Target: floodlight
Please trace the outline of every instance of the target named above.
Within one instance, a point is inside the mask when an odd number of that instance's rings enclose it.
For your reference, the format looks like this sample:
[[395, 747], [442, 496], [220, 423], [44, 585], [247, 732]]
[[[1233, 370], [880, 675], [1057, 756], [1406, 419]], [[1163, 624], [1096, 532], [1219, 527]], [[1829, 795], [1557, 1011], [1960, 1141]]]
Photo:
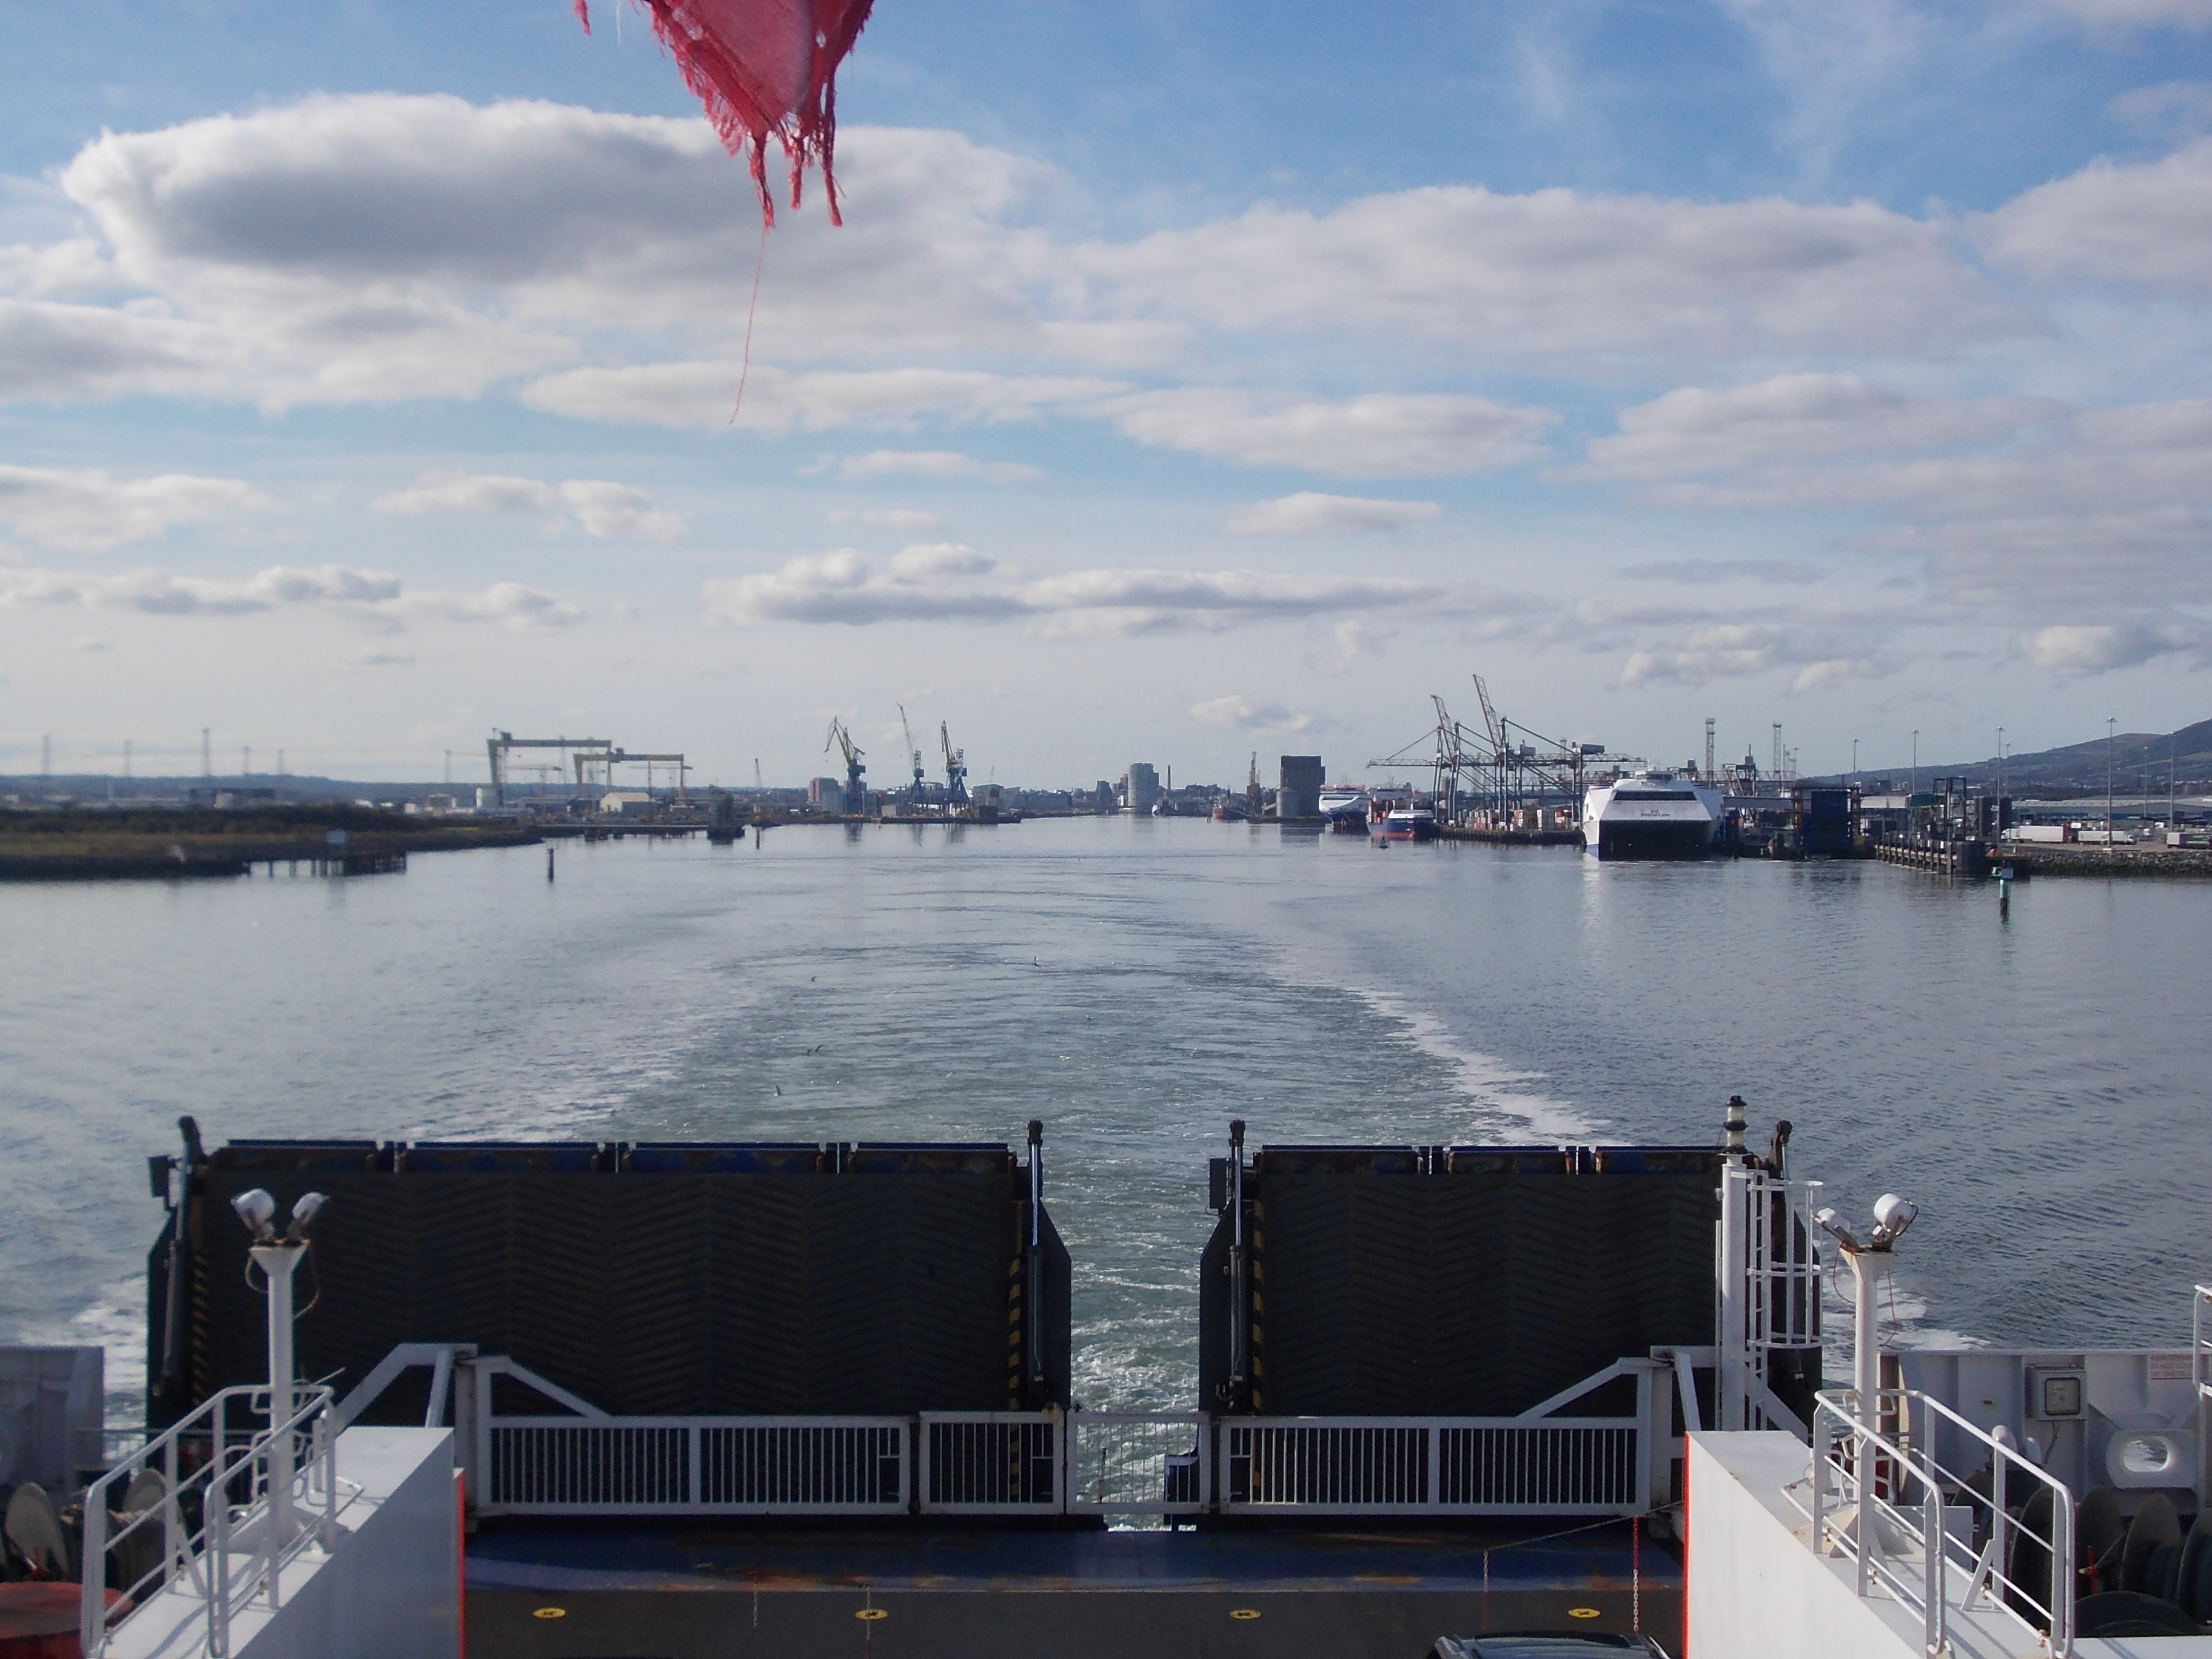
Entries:
[[1814, 1218], [1816, 1223], [1836, 1237], [1846, 1250], [1856, 1253], [1864, 1248], [1861, 1242], [1842, 1220], [1838, 1212], [1832, 1206], [1818, 1211]]
[[302, 1239], [310, 1224], [328, 1201], [327, 1196], [319, 1192], [311, 1191], [301, 1195], [293, 1205], [290, 1221], [285, 1237], [288, 1241], [297, 1242]]
[[232, 1207], [258, 1243], [270, 1241], [274, 1236], [270, 1222], [276, 1212], [276, 1201], [267, 1191], [258, 1188], [236, 1195], [231, 1200]]
[[1917, 1206], [1911, 1200], [1896, 1194], [1884, 1194], [1875, 1205], [1876, 1245], [1885, 1247], [1893, 1243], [1905, 1233], [1917, 1218]]

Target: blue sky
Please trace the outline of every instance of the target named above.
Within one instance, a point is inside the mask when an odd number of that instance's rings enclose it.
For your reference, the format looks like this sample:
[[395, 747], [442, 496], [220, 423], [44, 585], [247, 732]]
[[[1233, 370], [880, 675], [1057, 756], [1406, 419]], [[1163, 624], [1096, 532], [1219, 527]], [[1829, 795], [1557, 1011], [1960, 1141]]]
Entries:
[[1319, 749], [1341, 774], [1417, 733], [1434, 691], [1472, 712], [1471, 671], [1528, 726], [1680, 762], [1717, 717], [1724, 749], [1766, 750], [1772, 720], [1810, 769], [1939, 757], [2038, 746], [2201, 719], [2212, 651], [2212, 0], [2014, 0], [2011, 4], [1025, 5], [884, 0], [840, 82], [848, 227], [824, 225], [818, 189], [768, 240], [745, 404], [731, 421], [759, 229], [742, 167], [720, 154], [640, 15], [600, 6], [588, 40], [559, 0], [478, 7], [100, 4], [17, 18], [0, 97], [0, 771], [28, 769], [51, 734], [58, 767], [193, 769], [204, 725], [227, 756], [365, 777], [434, 777], [448, 749], [477, 768], [486, 729], [580, 732], [697, 756], [708, 776], [809, 775], [834, 712], [893, 770], [897, 704], [951, 725], [985, 776], [1064, 786], [1148, 757], [1190, 778], [1241, 779], [1247, 751]]

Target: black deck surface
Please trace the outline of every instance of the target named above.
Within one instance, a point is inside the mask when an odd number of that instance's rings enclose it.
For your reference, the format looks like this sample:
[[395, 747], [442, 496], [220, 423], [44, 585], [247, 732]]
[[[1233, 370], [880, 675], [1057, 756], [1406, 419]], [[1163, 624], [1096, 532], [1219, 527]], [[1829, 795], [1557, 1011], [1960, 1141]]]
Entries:
[[988, 1531], [786, 1533], [716, 1528], [487, 1530], [469, 1543], [466, 1638], [471, 1659], [706, 1659], [732, 1656], [848, 1656], [860, 1659], [988, 1655], [1013, 1659], [1158, 1659], [1186, 1655], [1199, 1659], [1421, 1659], [1439, 1634], [1514, 1629], [1649, 1632], [1672, 1650], [1682, 1619], [1680, 1558], [1618, 1526], [1541, 1540], [1522, 1532], [1427, 1531], [1373, 1524], [1338, 1532], [1218, 1533]]

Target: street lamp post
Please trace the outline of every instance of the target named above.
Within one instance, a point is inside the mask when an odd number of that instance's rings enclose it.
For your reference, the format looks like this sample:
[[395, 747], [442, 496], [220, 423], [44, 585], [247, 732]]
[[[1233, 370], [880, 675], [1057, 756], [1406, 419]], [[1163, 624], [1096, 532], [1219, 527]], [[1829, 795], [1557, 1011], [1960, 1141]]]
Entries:
[[2107, 805], [2105, 825], [2105, 843], [2109, 858], [2112, 851], [2113, 813], [2113, 771], [2116, 738], [2116, 717], [2108, 717], [2108, 750]]

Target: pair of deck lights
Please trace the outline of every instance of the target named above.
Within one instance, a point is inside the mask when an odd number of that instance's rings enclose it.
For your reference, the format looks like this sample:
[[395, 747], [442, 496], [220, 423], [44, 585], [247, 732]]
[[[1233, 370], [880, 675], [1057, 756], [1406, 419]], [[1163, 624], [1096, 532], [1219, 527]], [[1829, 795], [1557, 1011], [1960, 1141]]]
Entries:
[[326, 1194], [313, 1191], [302, 1194], [293, 1205], [289, 1224], [281, 1240], [274, 1230], [273, 1222], [276, 1208], [276, 1200], [264, 1189], [254, 1188], [236, 1195], [230, 1203], [258, 1245], [303, 1244], [307, 1228], [328, 1200]]
[[1815, 1213], [1814, 1221], [1836, 1238], [1844, 1249], [1855, 1255], [1866, 1252], [1888, 1252], [1917, 1218], [1917, 1206], [1911, 1200], [1893, 1193], [1883, 1194], [1874, 1205], [1875, 1226], [1867, 1238], [1862, 1240], [1843, 1220], [1834, 1207], [1825, 1207]]

